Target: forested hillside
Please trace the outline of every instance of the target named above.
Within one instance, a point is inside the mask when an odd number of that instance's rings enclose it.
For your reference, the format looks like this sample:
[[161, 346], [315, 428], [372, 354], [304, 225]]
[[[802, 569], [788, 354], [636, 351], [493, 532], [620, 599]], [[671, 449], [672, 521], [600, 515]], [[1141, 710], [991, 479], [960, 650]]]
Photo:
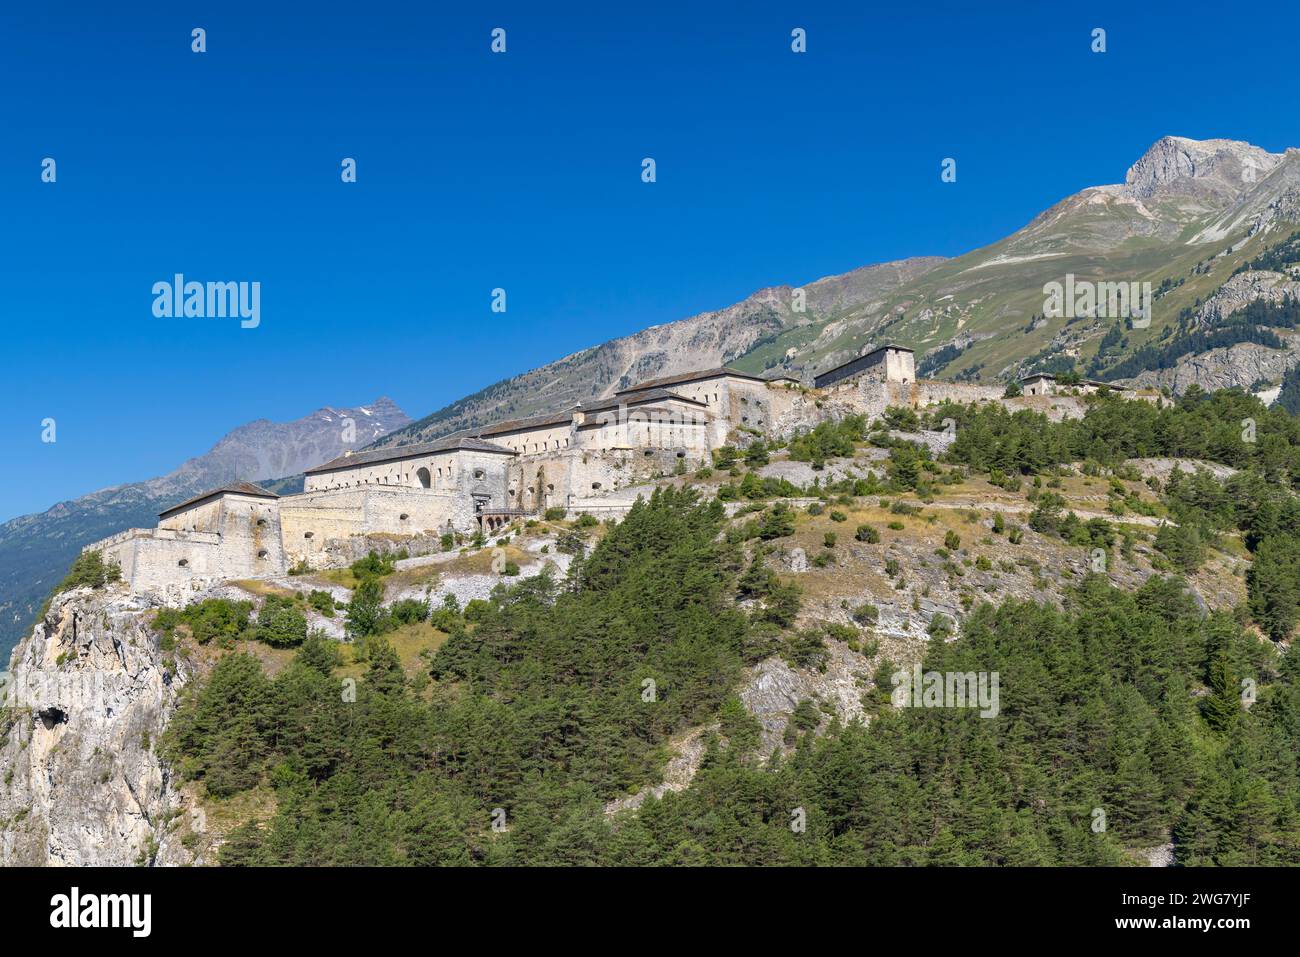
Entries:
[[[1002, 699], [996, 717], [954, 708], [892, 707], [892, 662], [877, 654], [875, 674], [862, 676], [867, 721], [843, 722], [807, 701], [794, 711], [782, 748], [761, 748], [758, 723], [736, 694], [745, 667], [774, 656], [816, 670], [832, 640], [873, 645], [871, 615], [854, 615], [862, 629], [814, 628], [800, 613], [800, 585], [764, 565], [765, 545], [794, 532], [793, 517], [737, 458], [727, 463], [750, 515], [728, 521], [719, 502], [667, 487], [610, 527], [563, 581], [544, 576], [499, 586], [490, 600], [433, 612], [449, 637], [413, 674], [378, 628], [364, 638], [365, 669], [350, 701], [335, 644], [312, 636], [274, 678], [251, 654], [226, 654], [204, 683], [193, 685], [169, 732], [164, 751], [215, 806], [261, 808], [229, 834], [219, 856], [224, 864], [1134, 864], [1139, 849], [1172, 840], [1178, 864], [1300, 864], [1300, 696], [1294, 656], [1285, 653], [1300, 596], [1300, 517], [1292, 490], [1300, 429], [1290, 416], [1231, 393], [1187, 397], [1167, 409], [1101, 397], [1082, 420], [1052, 424], [1037, 414], [950, 406], [936, 416], [956, 418], [958, 439], [940, 463], [910, 442], [890, 443], [885, 490], [934, 498], [959, 471], [983, 472], [1006, 484], [1052, 479], [1061, 462], [1122, 471], [1124, 459], [1146, 455], [1193, 456], [1241, 469], [1225, 481], [1176, 472], [1159, 489], [1171, 520], [1154, 539], [1171, 570], [1128, 592], [1090, 574], [1053, 603], [1006, 598], [973, 606], [958, 638], [933, 623], [921, 668], [941, 672], [998, 672]], [[1208, 614], [1181, 581], [1212, 548], [1234, 548], [1235, 535], [1254, 553], [1247, 604]], [[705, 753], [689, 786], [615, 815], [607, 802], [660, 780], [673, 735], [704, 726]], [[1079, 546], [1120, 548], [1106, 523], [1070, 523], [1047, 489], [1031, 488], [1033, 528]], [[790, 443], [803, 460], [831, 460], [869, 438], [860, 420]], [[822, 493], [832, 504], [881, 491], [874, 481]]]

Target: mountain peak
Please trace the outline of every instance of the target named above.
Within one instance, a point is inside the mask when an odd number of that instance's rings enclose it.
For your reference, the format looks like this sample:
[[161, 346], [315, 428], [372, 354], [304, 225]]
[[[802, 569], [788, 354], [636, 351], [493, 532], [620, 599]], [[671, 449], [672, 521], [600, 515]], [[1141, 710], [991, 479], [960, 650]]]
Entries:
[[1196, 140], [1185, 137], [1168, 135], [1156, 141], [1128, 171], [1125, 178], [1124, 192], [1132, 198], [1146, 200], [1170, 194], [1223, 200], [1237, 196], [1250, 184], [1267, 175], [1285, 158], [1243, 141], [1223, 139]]

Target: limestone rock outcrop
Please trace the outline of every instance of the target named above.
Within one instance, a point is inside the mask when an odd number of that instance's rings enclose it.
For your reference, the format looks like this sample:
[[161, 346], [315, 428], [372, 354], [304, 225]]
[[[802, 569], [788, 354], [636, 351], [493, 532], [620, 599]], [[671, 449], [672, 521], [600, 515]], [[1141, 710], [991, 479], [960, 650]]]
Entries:
[[158, 742], [188, 675], [184, 664], [163, 651], [147, 624], [152, 609], [146, 600], [111, 586], [106, 590], [76, 589], [54, 597], [47, 612], [15, 650], [7, 680], [0, 729], [0, 865], [178, 865], [204, 862], [187, 845], [199, 845], [187, 836], [203, 829], [203, 814], [180, 793], [173, 773], [157, 754]]

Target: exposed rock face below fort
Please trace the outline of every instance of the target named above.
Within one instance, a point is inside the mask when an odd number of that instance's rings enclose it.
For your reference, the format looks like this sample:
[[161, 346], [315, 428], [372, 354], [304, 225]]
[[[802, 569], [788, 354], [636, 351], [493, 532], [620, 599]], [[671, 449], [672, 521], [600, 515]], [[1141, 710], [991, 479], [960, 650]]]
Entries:
[[6, 710], [0, 730], [0, 763], [7, 784], [0, 790], [0, 865], [113, 866], [204, 863], [188, 846], [187, 835], [203, 829], [203, 812], [175, 788], [173, 776], [157, 754], [158, 742], [188, 675], [184, 664], [165, 655], [145, 623], [151, 610], [147, 602], [118, 588], [97, 592], [82, 587], [58, 596], [15, 656], [12, 673], [14, 707]]

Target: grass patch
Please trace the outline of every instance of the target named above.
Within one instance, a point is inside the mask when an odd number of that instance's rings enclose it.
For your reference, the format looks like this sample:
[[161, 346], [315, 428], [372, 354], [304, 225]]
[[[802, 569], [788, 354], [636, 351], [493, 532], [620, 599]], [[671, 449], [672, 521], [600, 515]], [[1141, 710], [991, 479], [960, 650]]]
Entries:
[[[426, 622], [415, 622], [397, 628], [380, 636], [392, 645], [406, 673], [410, 676], [426, 667], [420, 656], [423, 651], [435, 652], [447, 640], [448, 634], [435, 628]], [[342, 644], [341, 648], [343, 663], [335, 672], [342, 677], [360, 678], [367, 670], [368, 662], [354, 660], [356, 645]]]

